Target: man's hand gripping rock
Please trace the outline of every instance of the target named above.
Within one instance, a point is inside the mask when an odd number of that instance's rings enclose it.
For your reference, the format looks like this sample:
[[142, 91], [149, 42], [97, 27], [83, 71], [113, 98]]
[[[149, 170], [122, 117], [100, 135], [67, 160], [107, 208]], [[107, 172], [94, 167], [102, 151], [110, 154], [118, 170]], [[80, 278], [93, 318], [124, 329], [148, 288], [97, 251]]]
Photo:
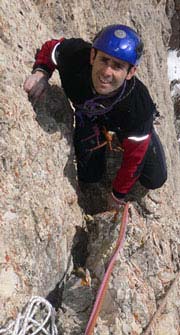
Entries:
[[115, 213], [115, 218], [116, 220], [118, 216], [119, 218], [119, 214], [122, 214], [124, 207], [126, 203], [124, 200], [125, 199], [119, 199], [115, 197], [113, 193], [111, 193], [108, 200], [108, 210], [116, 212]]
[[32, 99], [34, 103], [35, 102], [41, 97], [47, 88], [48, 86], [48, 77], [44, 72], [40, 71], [36, 71], [36, 72], [32, 74], [25, 80], [23, 88], [28, 95], [29, 97], [29, 99]]

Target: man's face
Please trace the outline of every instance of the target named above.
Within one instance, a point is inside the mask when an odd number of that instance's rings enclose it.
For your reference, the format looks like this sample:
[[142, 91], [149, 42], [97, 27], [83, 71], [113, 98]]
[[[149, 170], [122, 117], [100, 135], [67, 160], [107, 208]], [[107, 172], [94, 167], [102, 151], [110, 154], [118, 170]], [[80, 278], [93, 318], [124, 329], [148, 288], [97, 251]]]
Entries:
[[136, 67], [132, 67], [128, 73], [129, 64], [126, 62], [111, 56], [103, 52], [98, 50], [96, 54], [95, 48], [91, 50], [90, 62], [92, 66], [92, 79], [93, 85], [97, 93], [103, 95], [107, 95], [115, 91], [120, 87], [121, 87], [125, 79], [127, 80], [131, 79], [134, 74], [136, 70]]

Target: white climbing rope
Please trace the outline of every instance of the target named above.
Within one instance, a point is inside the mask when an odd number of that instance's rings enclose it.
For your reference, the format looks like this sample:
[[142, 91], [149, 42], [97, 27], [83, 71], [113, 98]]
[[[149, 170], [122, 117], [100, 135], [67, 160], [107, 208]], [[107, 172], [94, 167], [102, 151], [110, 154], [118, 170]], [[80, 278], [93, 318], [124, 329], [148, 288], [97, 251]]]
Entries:
[[58, 335], [57, 328], [55, 322], [55, 311], [51, 304], [45, 299], [39, 296], [35, 296], [30, 299], [22, 313], [19, 313], [16, 320], [11, 322], [5, 327], [0, 329], [0, 334], [11, 335], [24, 335], [28, 334], [33, 335], [39, 334], [50, 335]]

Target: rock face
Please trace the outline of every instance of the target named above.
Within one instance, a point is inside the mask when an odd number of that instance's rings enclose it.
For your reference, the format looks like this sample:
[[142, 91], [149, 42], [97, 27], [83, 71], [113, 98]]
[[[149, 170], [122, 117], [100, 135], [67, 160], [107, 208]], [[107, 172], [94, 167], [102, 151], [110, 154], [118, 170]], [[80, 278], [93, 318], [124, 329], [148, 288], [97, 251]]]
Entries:
[[1, 34], [1, 102], [0, 116], [1, 140], [1, 172], [0, 176], [1, 190], [0, 262], [1, 266], [0, 273], [1, 285], [0, 289], [1, 305], [1, 321], [10, 316], [16, 315], [18, 308], [32, 295], [41, 295], [46, 296], [56, 285], [61, 279], [68, 266], [72, 267], [70, 261], [72, 241], [75, 234], [75, 225], [81, 224], [82, 220], [81, 210], [79, 206], [76, 191], [75, 167], [73, 162], [72, 131], [72, 115], [69, 104], [63, 93], [56, 85], [57, 79], [55, 79], [43, 100], [32, 106], [23, 91], [23, 83], [26, 76], [30, 74], [35, 50], [41, 42], [38, 35], [45, 39], [50, 37], [47, 29], [41, 20], [36, 6], [33, 1], [28, 4], [24, 1], [14, 2], [3, 1], [1, 8], [2, 27]]
[[[180, 236], [179, 226], [180, 220], [179, 206], [180, 202], [180, 159], [174, 121], [174, 114], [167, 74], [167, 51], [171, 34], [171, 19], [178, 8], [178, 1], [137, 0], [109, 1], [103, 0], [85, 1], [15, 0], [2, 0], [1, 9], [0, 100], [0, 153], [0, 184], [1, 188], [0, 201], [0, 283], [0, 295], [1, 313], [0, 320], [3, 324], [8, 318], [16, 318], [18, 312], [32, 295], [41, 295], [48, 298], [57, 308], [62, 304], [63, 308], [58, 310], [57, 319], [60, 334], [83, 334], [97, 289], [118, 233], [118, 226], [113, 227], [110, 218], [104, 220], [99, 213], [88, 223], [83, 217], [84, 201], [91, 207], [91, 193], [87, 199], [80, 194], [77, 185], [72, 139], [73, 127], [73, 112], [61, 88], [57, 74], [53, 75], [46, 95], [38, 102], [32, 105], [23, 91], [23, 82], [31, 70], [36, 50], [45, 40], [62, 36], [80, 36], [90, 41], [95, 33], [105, 25], [118, 22], [132, 26], [142, 35], [145, 46], [144, 59], [138, 71], [139, 76], [148, 87], [161, 115], [156, 128], [164, 144], [168, 167], [168, 181], [161, 189], [144, 193], [138, 182], [130, 194], [131, 205], [130, 218], [123, 252], [118, 259], [110, 283], [105, 302], [95, 332], [97, 334], [139, 335], [147, 328], [155, 313], [157, 317], [152, 326], [154, 335], [179, 334], [180, 296], [179, 268]], [[92, 275], [92, 288], [82, 287], [76, 277], [72, 274], [73, 262], [85, 266], [85, 255], [88, 256], [87, 265]], [[109, 179], [115, 172], [119, 156], [109, 158]], [[101, 195], [105, 194], [99, 191], [98, 207], [101, 208]], [[105, 184], [101, 187], [107, 192]]]

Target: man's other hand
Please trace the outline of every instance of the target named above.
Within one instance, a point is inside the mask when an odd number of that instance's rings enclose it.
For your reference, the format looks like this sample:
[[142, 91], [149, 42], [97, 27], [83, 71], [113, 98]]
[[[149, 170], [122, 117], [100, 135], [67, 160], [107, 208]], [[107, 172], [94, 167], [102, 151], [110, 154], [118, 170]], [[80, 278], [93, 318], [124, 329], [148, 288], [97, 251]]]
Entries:
[[119, 212], [122, 207], [123, 206], [127, 203], [123, 200], [125, 199], [119, 199], [115, 197], [113, 193], [112, 192], [109, 196], [108, 201], [108, 210], [113, 210], [117, 212]]

